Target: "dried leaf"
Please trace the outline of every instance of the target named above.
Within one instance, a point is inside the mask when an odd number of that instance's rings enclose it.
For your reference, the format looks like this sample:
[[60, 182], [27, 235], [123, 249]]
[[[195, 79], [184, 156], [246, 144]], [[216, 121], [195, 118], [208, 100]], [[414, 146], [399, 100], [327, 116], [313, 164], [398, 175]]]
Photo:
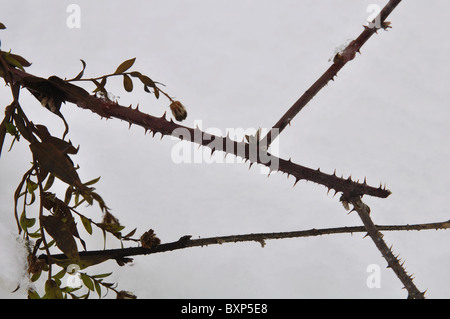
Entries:
[[132, 80], [128, 75], [124, 74], [123, 77], [123, 83], [124, 87], [127, 92], [131, 92], [133, 89], [133, 84]]
[[30, 148], [34, 156], [39, 163], [43, 169], [51, 173], [57, 177], [62, 181], [68, 184], [77, 186], [81, 185], [81, 181], [70, 158], [56, 146], [50, 142], [34, 142], [30, 144]]
[[73, 80], [76, 80], [81, 79], [84, 73], [85, 67], [86, 69], [86, 64], [84, 60], [80, 59], [81, 62], [83, 66], [82, 70], [80, 72]]
[[64, 222], [54, 216], [42, 216], [41, 219], [42, 224], [47, 233], [54, 239], [56, 244], [61, 251], [75, 264], [79, 259], [78, 249], [73, 235], [73, 228], [77, 226], [72, 219], [68, 221]]
[[132, 59], [127, 60], [121, 63], [118, 67], [114, 73], [115, 74], [121, 74], [128, 70], [130, 68], [131, 68], [134, 63], [136, 58], [132, 58]]

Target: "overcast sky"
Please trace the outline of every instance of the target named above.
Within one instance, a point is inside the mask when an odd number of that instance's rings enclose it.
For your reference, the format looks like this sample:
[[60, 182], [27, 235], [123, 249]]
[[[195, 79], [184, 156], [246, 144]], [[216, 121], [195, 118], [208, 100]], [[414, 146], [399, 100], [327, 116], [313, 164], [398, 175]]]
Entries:
[[[8, 27], [0, 33], [1, 49], [22, 55], [34, 64], [26, 71], [39, 76], [74, 77], [81, 69], [80, 58], [87, 62], [85, 77], [94, 77], [113, 72], [122, 61], [137, 57], [133, 68], [165, 84], [164, 90], [187, 106], [188, 117], [182, 124], [192, 127], [198, 122], [203, 130], [211, 128], [224, 134], [229, 130], [270, 128], [329, 66], [335, 49], [361, 33], [370, 13], [366, 10], [370, 4], [384, 5], [387, 1], [238, 0], [170, 1], [2, 1], [0, 20]], [[353, 61], [303, 109], [281, 135], [277, 144], [280, 156], [302, 165], [363, 180], [374, 186], [384, 182], [393, 195], [386, 199], [364, 197], [376, 224], [406, 224], [448, 221], [450, 116], [448, 99], [450, 42], [448, 28], [449, 1], [443, 0], [409, 0], [401, 3], [388, 19], [393, 28], [372, 37]], [[175, 163], [170, 154], [179, 141], [144, 134], [144, 129], [116, 120], [102, 120], [91, 112], [66, 104], [61, 108], [70, 126], [69, 139], [81, 148], [73, 161], [80, 166], [79, 174], [83, 182], [102, 176], [95, 188], [127, 230], [137, 227], [138, 235], [152, 228], [163, 242], [174, 241], [185, 235], [201, 237], [362, 225], [356, 214], [347, 215], [337, 196], [328, 195], [325, 187], [301, 180], [293, 189], [294, 179], [281, 174], [261, 174], [259, 166], [248, 167], [235, 159], [230, 163], [208, 163], [209, 157], [203, 157], [201, 163]], [[259, 243], [228, 244], [189, 249], [135, 258], [134, 264], [120, 267], [113, 261], [91, 269], [90, 274], [112, 272], [111, 280], [117, 281], [120, 289], [132, 291], [140, 298], [406, 298], [406, 292], [370, 239], [357, 233], [306, 238], [268, 241], [263, 249]], [[406, 262], [407, 272], [415, 274], [415, 284], [431, 298], [450, 298], [450, 284], [447, 274], [450, 266], [449, 231], [385, 232], [385, 239]], [[26, 141], [21, 139], [8, 154], [11, 137], [7, 137], [0, 161], [0, 224], [1, 248], [0, 297], [16, 299], [25, 295], [9, 293], [15, 286], [20, 260], [14, 250], [14, 237], [17, 231], [13, 214], [13, 194], [31, 159]], [[139, 104], [142, 111], [159, 117], [168, 109], [168, 100], [145, 93], [136, 81], [134, 93], [124, 92], [120, 79], [110, 79], [107, 87], [122, 105]], [[50, 113], [24, 91], [21, 95], [21, 104], [29, 118], [48, 127], [52, 134], [60, 136], [65, 128], [58, 117]], [[73, 2], [81, 8], [79, 28], [69, 28], [67, 8]], [[380, 268], [380, 288], [368, 288], [369, 265]], [[102, 249], [102, 232], [94, 230], [94, 236], [84, 235], [89, 249]], [[93, 220], [101, 221], [101, 213], [96, 205], [79, 209]], [[0, 102], [4, 107], [11, 102], [10, 89], [1, 87]], [[108, 238], [108, 248], [119, 248], [118, 242]], [[55, 188], [62, 197], [65, 188]]]

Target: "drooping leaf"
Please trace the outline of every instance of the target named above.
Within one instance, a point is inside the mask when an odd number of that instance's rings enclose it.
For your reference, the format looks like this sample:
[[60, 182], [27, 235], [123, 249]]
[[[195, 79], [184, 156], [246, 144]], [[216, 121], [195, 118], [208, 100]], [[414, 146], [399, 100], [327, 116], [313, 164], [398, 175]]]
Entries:
[[17, 130], [15, 126], [12, 122], [6, 122], [5, 124], [6, 132], [13, 136], [17, 134]]
[[42, 271], [38, 271], [40, 272], [35, 273], [31, 276], [30, 281], [33, 282], [37, 281], [40, 277], [42, 273]]
[[28, 289], [28, 299], [39, 299], [41, 298], [37, 292], [33, 289]]
[[50, 299], [63, 299], [63, 295], [61, 290], [59, 286], [56, 282], [55, 280], [50, 279], [46, 281], [45, 285], [45, 289], [46, 297]]
[[62, 181], [68, 184], [77, 186], [81, 185], [81, 181], [72, 162], [69, 157], [56, 146], [50, 142], [34, 142], [30, 144], [30, 148], [34, 156], [39, 163], [43, 169], [51, 173], [57, 177]]
[[47, 233], [54, 239], [58, 248], [74, 263], [79, 260], [78, 250], [73, 234], [73, 227], [76, 227], [73, 219], [68, 221], [64, 222], [56, 217], [51, 215], [49, 216], [42, 216], [41, 219], [42, 224]]
[[133, 84], [132, 80], [128, 75], [124, 74], [123, 77], [123, 83], [124, 87], [127, 92], [131, 92], [133, 89]]
[[121, 74], [128, 70], [130, 68], [131, 68], [134, 63], [136, 58], [132, 58], [132, 59], [127, 60], [121, 63], [118, 67], [114, 73], [115, 74]]
[[56, 177], [52, 174], [49, 174], [48, 179], [47, 177], [47, 181], [43, 189], [45, 191], [46, 191], [51, 188], [52, 184], [53, 185], [55, 178]]
[[30, 194], [34, 193], [34, 191], [38, 188], [38, 184], [34, 182], [29, 179], [28, 178], [26, 182], [27, 186], [27, 190]]
[[148, 87], [153, 87], [155, 96], [158, 100], [159, 96], [159, 91], [154, 81], [147, 76], [141, 74], [139, 77], [139, 78], [144, 85], [144, 89], [145, 91], [150, 93], [150, 90], [149, 92]]
[[95, 290], [97, 293], [100, 299], [101, 297], [101, 287], [98, 281], [94, 281], [95, 289]]
[[82, 223], [86, 230], [91, 236], [92, 234], [92, 228], [91, 221], [87, 218], [83, 216], [80, 216]]
[[85, 274], [84, 273], [80, 273], [81, 278], [84, 284], [89, 290], [94, 291], [94, 286], [93, 282], [91, 278]]
[[26, 230], [31, 227], [35, 224], [36, 220], [35, 218], [27, 218], [24, 210], [21, 215], [20, 218], [20, 225], [22, 228], [22, 229]]

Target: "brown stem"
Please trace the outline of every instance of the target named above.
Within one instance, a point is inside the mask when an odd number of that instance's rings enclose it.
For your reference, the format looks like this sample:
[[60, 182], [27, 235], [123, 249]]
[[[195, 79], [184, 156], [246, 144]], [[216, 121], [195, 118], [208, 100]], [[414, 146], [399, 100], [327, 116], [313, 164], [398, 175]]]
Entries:
[[[264, 246], [266, 240], [282, 239], [306, 237], [320, 236], [324, 235], [363, 232], [367, 232], [366, 226], [353, 226], [351, 227], [343, 227], [319, 229], [315, 229], [287, 232], [265, 233], [258, 233], [238, 235], [213, 237], [207, 238], [191, 239], [191, 236], [182, 236], [179, 241], [157, 245], [149, 249], [141, 247], [126, 248], [84, 252], [80, 252], [80, 258], [90, 258], [105, 261], [109, 259], [119, 259], [125, 257], [153, 254], [187, 248], [229, 243], [246, 242], [252, 241], [257, 242]], [[433, 229], [437, 230], [450, 228], [450, 220], [444, 222], [409, 225], [382, 225], [376, 226], [379, 230], [390, 231], [427, 230]], [[52, 255], [53, 259], [62, 260], [68, 258], [63, 254]], [[42, 255], [38, 257], [47, 261], [47, 255]]]
[[[291, 121], [312, 99], [328, 82], [334, 78], [337, 74], [349, 61], [353, 60], [356, 54], [370, 37], [377, 31], [377, 28], [371, 28], [365, 27], [363, 32], [359, 36], [358, 38], [350, 43], [341, 54], [334, 59], [334, 63], [328, 69], [289, 109], [279, 120], [263, 139], [263, 145], [269, 146]], [[390, 14], [401, 1], [402, 0], [390, 0], [386, 6], [384, 7], [375, 20], [379, 20], [382, 25]]]
[[408, 292], [408, 298], [415, 299], [424, 299], [424, 292], [420, 292], [413, 282], [412, 276], [408, 275], [406, 271], [403, 267], [404, 262], [400, 263], [398, 256], [395, 256], [391, 249], [387, 245], [383, 238], [383, 236], [373, 222], [369, 214], [371, 209], [366, 204], [362, 202], [360, 197], [350, 199], [350, 201], [354, 207], [354, 209], [360, 217], [369, 235], [372, 239], [376, 246], [388, 263], [388, 267], [390, 267], [401, 281]]

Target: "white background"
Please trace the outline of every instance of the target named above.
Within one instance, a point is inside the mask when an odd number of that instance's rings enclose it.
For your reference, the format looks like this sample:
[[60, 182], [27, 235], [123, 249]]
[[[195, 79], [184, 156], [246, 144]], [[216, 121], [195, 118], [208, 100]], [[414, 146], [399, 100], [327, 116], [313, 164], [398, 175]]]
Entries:
[[[358, 36], [366, 23], [368, 4], [376, 3], [382, 6], [388, 1], [360, 0], [332, 1], [203, 0], [172, 1], [76, 1], [81, 9], [81, 28], [70, 29], [66, 24], [69, 1], [2, 1], [0, 19], [9, 29], [0, 32], [1, 49], [22, 55], [33, 63], [27, 72], [44, 77], [55, 75], [72, 79], [81, 69], [80, 59], [87, 61], [86, 78], [112, 73], [123, 60], [137, 57], [133, 68], [166, 85], [165, 90], [186, 105], [188, 117], [182, 124], [193, 127], [194, 121], [201, 120], [203, 129], [216, 128], [225, 133], [228, 128], [270, 128], [328, 67], [335, 48]], [[444, 0], [409, 0], [401, 3], [388, 19], [394, 28], [372, 37], [353, 61], [303, 109], [279, 139], [279, 153], [281, 157], [312, 168], [367, 180], [374, 187], [384, 182], [393, 193], [388, 199], [364, 197], [376, 224], [406, 224], [448, 221], [449, 159], [449, 54], [448, 15], [450, 3]], [[347, 215], [337, 197], [327, 196], [326, 187], [301, 181], [293, 188], [294, 179], [281, 174], [263, 175], [258, 167], [241, 164], [174, 164], [170, 152], [178, 141], [144, 134], [144, 129], [116, 120], [102, 120], [94, 114], [69, 103], [61, 108], [70, 125], [69, 139], [81, 149], [73, 158], [83, 182], [101, 176], [96, 188], [127, 231], [137, 227], [138, 236], [152, 227], [162, 242], [175, 241], [182, 236], [204, 237], [262, 232], [277, 232], [362, 224], [356, 214]], [[361, 233], [269, 241], [263, 249], [258, 243], [226, 244], [137, 257], [132, 265], [120, 267], [113, 261], [91, 269], [90, 274], [113, 272], [109, 281], [117, 281], [120, 289], [132, 291], [140, 298], [405, 298], [407, 294], [370, 239]], [[449, 231], [385, 232], [385, 241], [406, 260], [407, 271], [415, 274], [415, 284], [431, 298], [450, 298], [448, 271], [450, 264]], [[13, 194], [31, 159], [27, 143], [23, 139], [7, 152], [12, 138], [7, 136], [0, 163], [0, 225], [1, 247], [0, 296], [4, 298], [23, 298], [23, 292], [10, 294], [20, 276], [20, 262], [13, 242], [17, 229], [13, 215]], [[169, 101], [145, 93], [138, 81], [132, 94], [125, 92], [119, 78], [109, 80], [107, 88], [125, 105], [140, 103], [140, 110], [159, 117], [168, 109]], [[64, 128], [61, 121], [23, 91], [20, 102], [32, 122], [47, 125], [51, 133], [60, 136]], [[369, 289], [366, 284], [371, 263], [381, 267], [381, 288]], [[102, 249], [102, 233], [97, 230], [91, 238], [84, 233], [89, 249]], [[79, 209], [94, 220], [101, 221], [101, 213], [97, 205]], [[0, 104], [5, 107], [11, 100], [9, 87], [0, 87]], [[107, 246], [116, 249], [120, 244], [108, 237]], [[55, 188], [62, 197], [65, 188]], [[29, 217], [37, 212], [30, 208]]]

